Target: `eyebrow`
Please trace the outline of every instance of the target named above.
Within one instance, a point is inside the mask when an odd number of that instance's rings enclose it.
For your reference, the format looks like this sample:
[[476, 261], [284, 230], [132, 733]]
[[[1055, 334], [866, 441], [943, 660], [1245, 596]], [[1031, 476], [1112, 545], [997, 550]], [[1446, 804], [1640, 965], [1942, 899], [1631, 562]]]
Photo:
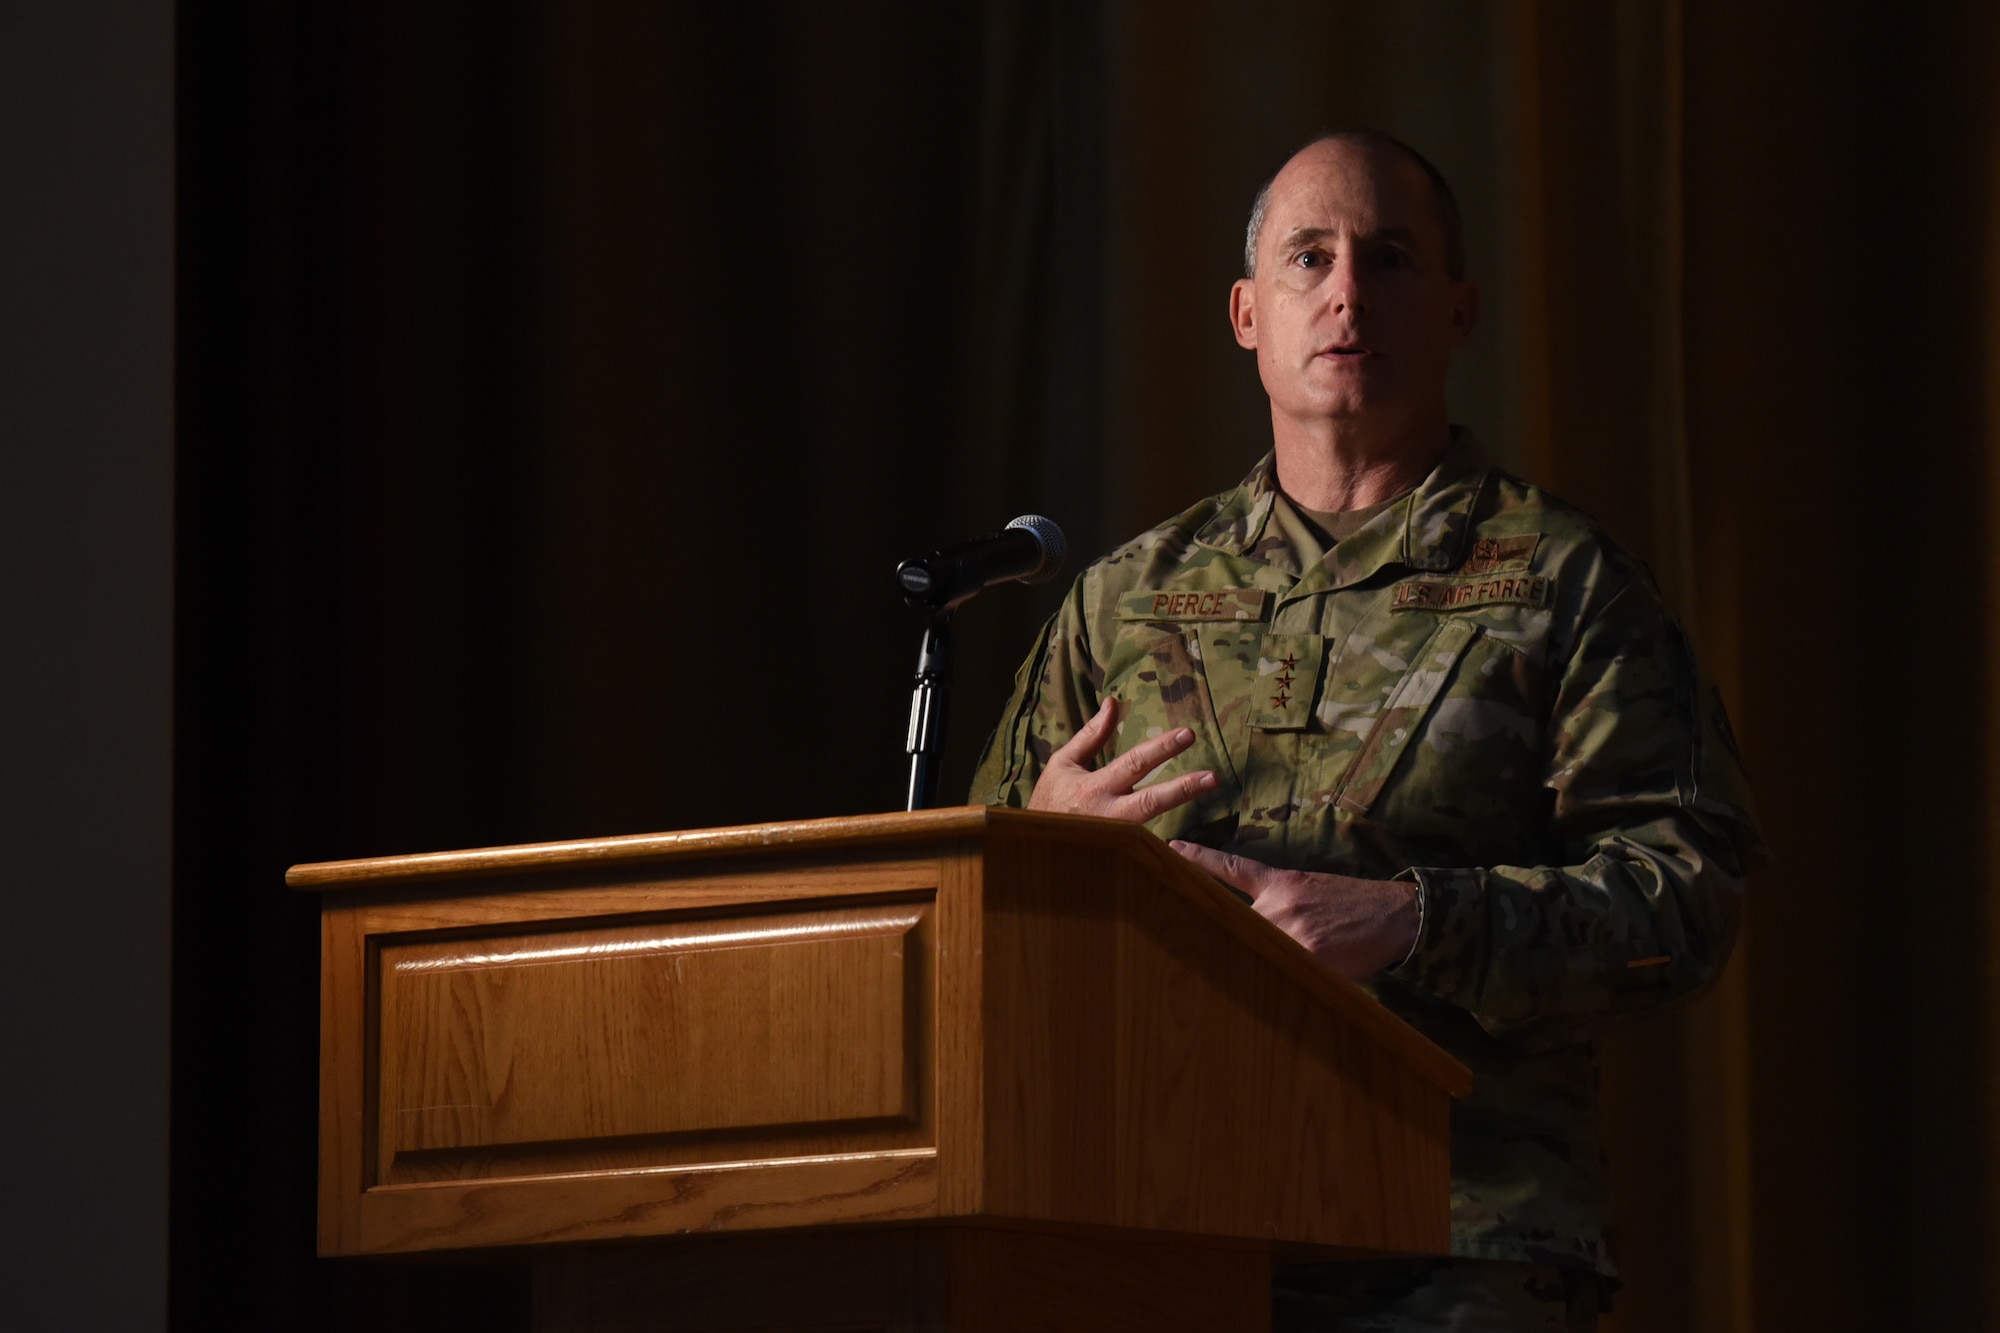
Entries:
[[[1416, 233], [1410, 228], [1399, 226], [1380, 227], [1359, 237], [1363, 241], [1387, 241], [1415, 248], [1417, 241]], [[1281, 242], [1281, 249], [1287, 251], [1334, 236], [1335, 232], [1328, 228], [1297, 228], [1284, 236]]]

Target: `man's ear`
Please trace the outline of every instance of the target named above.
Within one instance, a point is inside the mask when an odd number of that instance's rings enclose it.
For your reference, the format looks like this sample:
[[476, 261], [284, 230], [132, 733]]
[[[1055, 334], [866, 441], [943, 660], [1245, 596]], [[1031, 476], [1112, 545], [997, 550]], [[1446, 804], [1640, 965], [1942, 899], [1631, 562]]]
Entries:
[[1238, 344], [1247, 349], [1254, 349], [1257, 345], [1254, 317], [1254, 285], [1251, 279], [1239, 279], [1232, 286], [1230, 293], [1229, 312], [1233, 331]]
[[1462, 346], [1469, 341], [1477, 325], [1480, 308], [1480, 293], [1476, 283], [1466, 280], [1458, 283], [1452, 313], [1452, 323], [1457, 335], [1457, 345]]

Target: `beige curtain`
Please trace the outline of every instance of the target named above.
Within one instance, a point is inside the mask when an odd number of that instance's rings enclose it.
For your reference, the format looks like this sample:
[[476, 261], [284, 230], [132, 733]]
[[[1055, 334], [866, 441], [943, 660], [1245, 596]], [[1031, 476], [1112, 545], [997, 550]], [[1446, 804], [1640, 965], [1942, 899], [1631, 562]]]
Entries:
[[[1676, 3], [1620, 4], [1590, 11], [1520, 2], [1512, 8], [1510, 56], [1520, 67], [1517, 154], [1525, 185], [1525, 222], [1515, 260], [1538, 295], [1516, 333], [1530, 343], [1526, 466], [1533, 476], [1592, 512], [1645, 558], [1691, 632], [1726, 699], [1741, 700], [1735, 628], [1696, 575], [1695, 509], [1686, 421], [1685, 64], [1683, 13]], [[1752, 1329], [1757, 1246], [1750, 1206], [1748, 978], [1754, 965], [1749, 928], [1720, 984], [1691, 1006], [1605, 1035], [1602, 1103], [1626, 1290], [1607, 1326], [1619, 1330]]]
[[1730, 706], [1780, 863], [1753, 879], [1745, 934], [1721, 985], [1691, 1006], [1606, 1035], [1603, 1101], [1627, 1284], [1608, 1326], [1624, 1331], [1992, 1327], [2000, 1187], [1998, 831], [2000, 728], [1992, 528], [2000, 509], [2000, 344], [1994, 115], [1995, 19], [1983, 4], [1938, 4], [1898, 13], [1834, 5], [1744, 6], [1721, 0], [1358, 4], [1280, 0], [1249, 11], [1212, 5], [1113, 5], [1106, 494], [1111, 527], [1132, 531], [1235, 477], [1269, 438], [1253, 370], [1221, 322], [1244, 208], [1258, 178], [1305, 136], [1334, 124], [1376, 124], [1423, 147], [1461, 190], [1485, 324], [1456, 384], [1454, 408], [1499, 459], [1591, 511], [1650, 563]]
[[[360, 16], [357, 50], [405, 53], [369, 64], [354, 152], [373, 224], [355, 231], [359, 339], [350, 350], [356, 551], [397, 553], [353, 576], [380, 650], [355, 651], [349, 786], [356, 853], [881, 808], [897, 790], [911, 625], [883, 582], [896, 557], [1048, 505], [1095, 551], [1236, 480], [1269, 441], [1266, 403], [1223, 318], [1251, 193], [1290, 148], [1328, 126], [1374, 124], [1423, 147], [1460, 189], [1486, 309], [1452, 404], [1497, 459], [1592, 511], [1652, 565], [1730, 705], [1779, 864], [1753, 880], [1744, 940], [1720, 987], [1679, 1012], [1606, 1035], [1603, 1096], [1627, 1284], [1612, 1326], [1625, 1331], [1992, 1327], [2000, 1197], [2000, 910], [2000, 731], [1994, 519], [2000, 514], [1996, 112], [1996, 18], [1976, 0], [1889, 9], [1711, 0], [1270, 0], [1251, 6], [1196, 0], [996, 1], [861, 23], [838, 6], [791, 4], [780, 23], [720, 6], [691, 19], [615, 4], [510, 11], [476, 31], [510, 38], [468, 67], [468, 32], [415, 9]], [[1038, 618], [1026, 593], [963, 616], [954, 762], [964, 775]]]
[[[1298, 142], [1324, 127], [1371, 123], [1411, 140], [1439, 163], [1464, 197], [1473, 267], [1485, 293], [1484, 327], [1455, 384], [1455, 416], [1474, 426], [1501, 461], [1586, 506], [1642, 554], [1706, 644], [1693, 572], [1682, 358], [1681, 21], [1678, 6], [1631, 3], [1550, 11], [1528, 4], [1272, 5], [1253, 21], [1216, 7], [1121, 7], [1118, 204], [1113, 395], [1113, 509], [1133, 529], [1232, 479], [1269, 441], [1252, 365], [1226, 338], [1222, 297], [1235, 270], [1241, 216], [1258, 179]], [[1748, 1328], [1754, 1253], [1746, 1201], [1745, 948], [1723, 986], [1691, 1009], [1608, 1037], [1604, 1097], [1628, 1291], [1613, 1327], [1644, 1330]]]

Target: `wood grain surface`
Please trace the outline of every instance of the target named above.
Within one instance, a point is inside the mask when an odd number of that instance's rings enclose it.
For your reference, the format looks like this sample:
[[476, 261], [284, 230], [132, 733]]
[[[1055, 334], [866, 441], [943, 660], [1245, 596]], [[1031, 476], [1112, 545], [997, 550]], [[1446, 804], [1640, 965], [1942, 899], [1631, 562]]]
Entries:
[[[1306, 950], [1141, 826], [1114, 820], [968, 805], [941, 809], [295, 865], [287, 872], [287, 885], [308, 891], [366, 889], [379, 901], [412, 900], [434, 881], [481, 880], [477, 895], [546, 890], [558, 893], [602, 883], [615, 892], [648, 881], [640, 866], [658, 870], [651, 882], [674, 885], [677, 895], [703, 891], [692, 872], [673, 867], [749, 856], [853, 864], [883, 849], [931, 842], [939, 851], [991, 828], [1016, 831], [1062, 845], [1114, 845], [1155, 873], [1162, 887], [1187, 899], [1217, 927], [1238, 937], [1322, 1002], [1336, 1006], [1348, 1020], [1367, 1028], [1454, 1097], [1470, 1092], [1470, 1072], [1347, 980], [1325, 969]], [[719, 871], [699, 878], [719, 900], [750, 891], [753, 881], [773, 896], [787, 896], [792, 890], [764, 875], [741, 877]], [[855, 867], [860, 880], [846, 891], [873, 891], [865, 876], [919, 859], [906, 856], [881, 856], [876, 865]], [[458, 910], [459, 894], [430, 892], [442, 915]]]
[[985, 1214], [1206, 1236], [1287, 1241], [1357, 1251], [1441, 1251], [1448, 1246], [1448, 1098], [1363, 1028], [1343, 1021], [1234, 936], [1222, 934], [1188, 900], [1160, 892], [1156, 871], [1104, 846], [1092, 848], [1010, 833], [987, 842]]
[[491, 875], [515, 875], [556, 867], [615, 866], [650, 861], [687, 860], [757, 854], [834, 850], [848, 855], [856, 850], [950, 836], [982, 827], [988, 821], [988, 807], [967, 806], [940, 809], [532, 844], [296, 865], [287, 871], [286, 884], [298, 889], [325, 890], [365, 883], [374, 886]]
[[464, 896], [414, 900], [355, 891], [323, 912], [320, 1248], [329, 1255], [617, 1237], [711, 1228], [899, 1218], [935, 1212], [935, 860], [785, 866], [754, 875], [635, 876], [637, 883], [490, 893], [467, 881]]
[[532, 1246], [720, 1232], [882, 1223], [935, 1217], [936, 1153], [925, 1149], [902, 1152], [842, 1152], [822, 1158], [779, 1158], [671, 1169], [610, 1170], [487, 1181], [377, 1187], [363, 1198], [352, 1254], [393, 1254], [499, 1245]]
[[[380, 953], [381, 1121], [379, 1181], [440, 1177], [439, 1167], [455, 1167], [454, 1176], [521, 1174], [525, 1152], [547, 1171], [569, 1147], [586, 1154], [609, 1140], [623, 1140], [628, 1165], [639, 1140], [696, 1134], [712, 1147], [733, 1142], [725, 1131], [801, 1130], [817, 1126], [916, 1130], [921, 1113], [916, 1085], [930, 1046], [921, 989], [912, 984], [928, 902], [738, 916], [388, 945]], [[421, 1175], [398, 1170], [399, 1157], [424, 1163]]]
[[972, 809], [303, 867], [291, 878], [323, 888], [321, 1247], [325, 1254], [363, 1254], [768, 1229], [984, 1219], [1342, 1253], [1444, 1248], [1449, 1095], [1469, 1085], [1464, 1070], [1143, 830], [1111, 821]]

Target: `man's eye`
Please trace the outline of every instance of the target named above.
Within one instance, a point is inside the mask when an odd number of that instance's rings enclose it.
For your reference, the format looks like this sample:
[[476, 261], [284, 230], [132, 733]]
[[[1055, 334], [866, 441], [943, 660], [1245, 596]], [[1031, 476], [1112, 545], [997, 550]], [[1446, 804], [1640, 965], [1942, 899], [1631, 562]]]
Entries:
[[1324, 256], [1317, 252], [1307, 251], [1299, 254], [1295, 259], [1295, 263], [1304, 268], [1315, 268], [1323, 266], [1326, 261]]
[[1412, 261], [1411, 256], [1407, 253], [1399, 250], [1391, 249], [1382, 252], [1378, 258], [1378, 262], [1382, 268], [1393, 270], [1410, 268]]

